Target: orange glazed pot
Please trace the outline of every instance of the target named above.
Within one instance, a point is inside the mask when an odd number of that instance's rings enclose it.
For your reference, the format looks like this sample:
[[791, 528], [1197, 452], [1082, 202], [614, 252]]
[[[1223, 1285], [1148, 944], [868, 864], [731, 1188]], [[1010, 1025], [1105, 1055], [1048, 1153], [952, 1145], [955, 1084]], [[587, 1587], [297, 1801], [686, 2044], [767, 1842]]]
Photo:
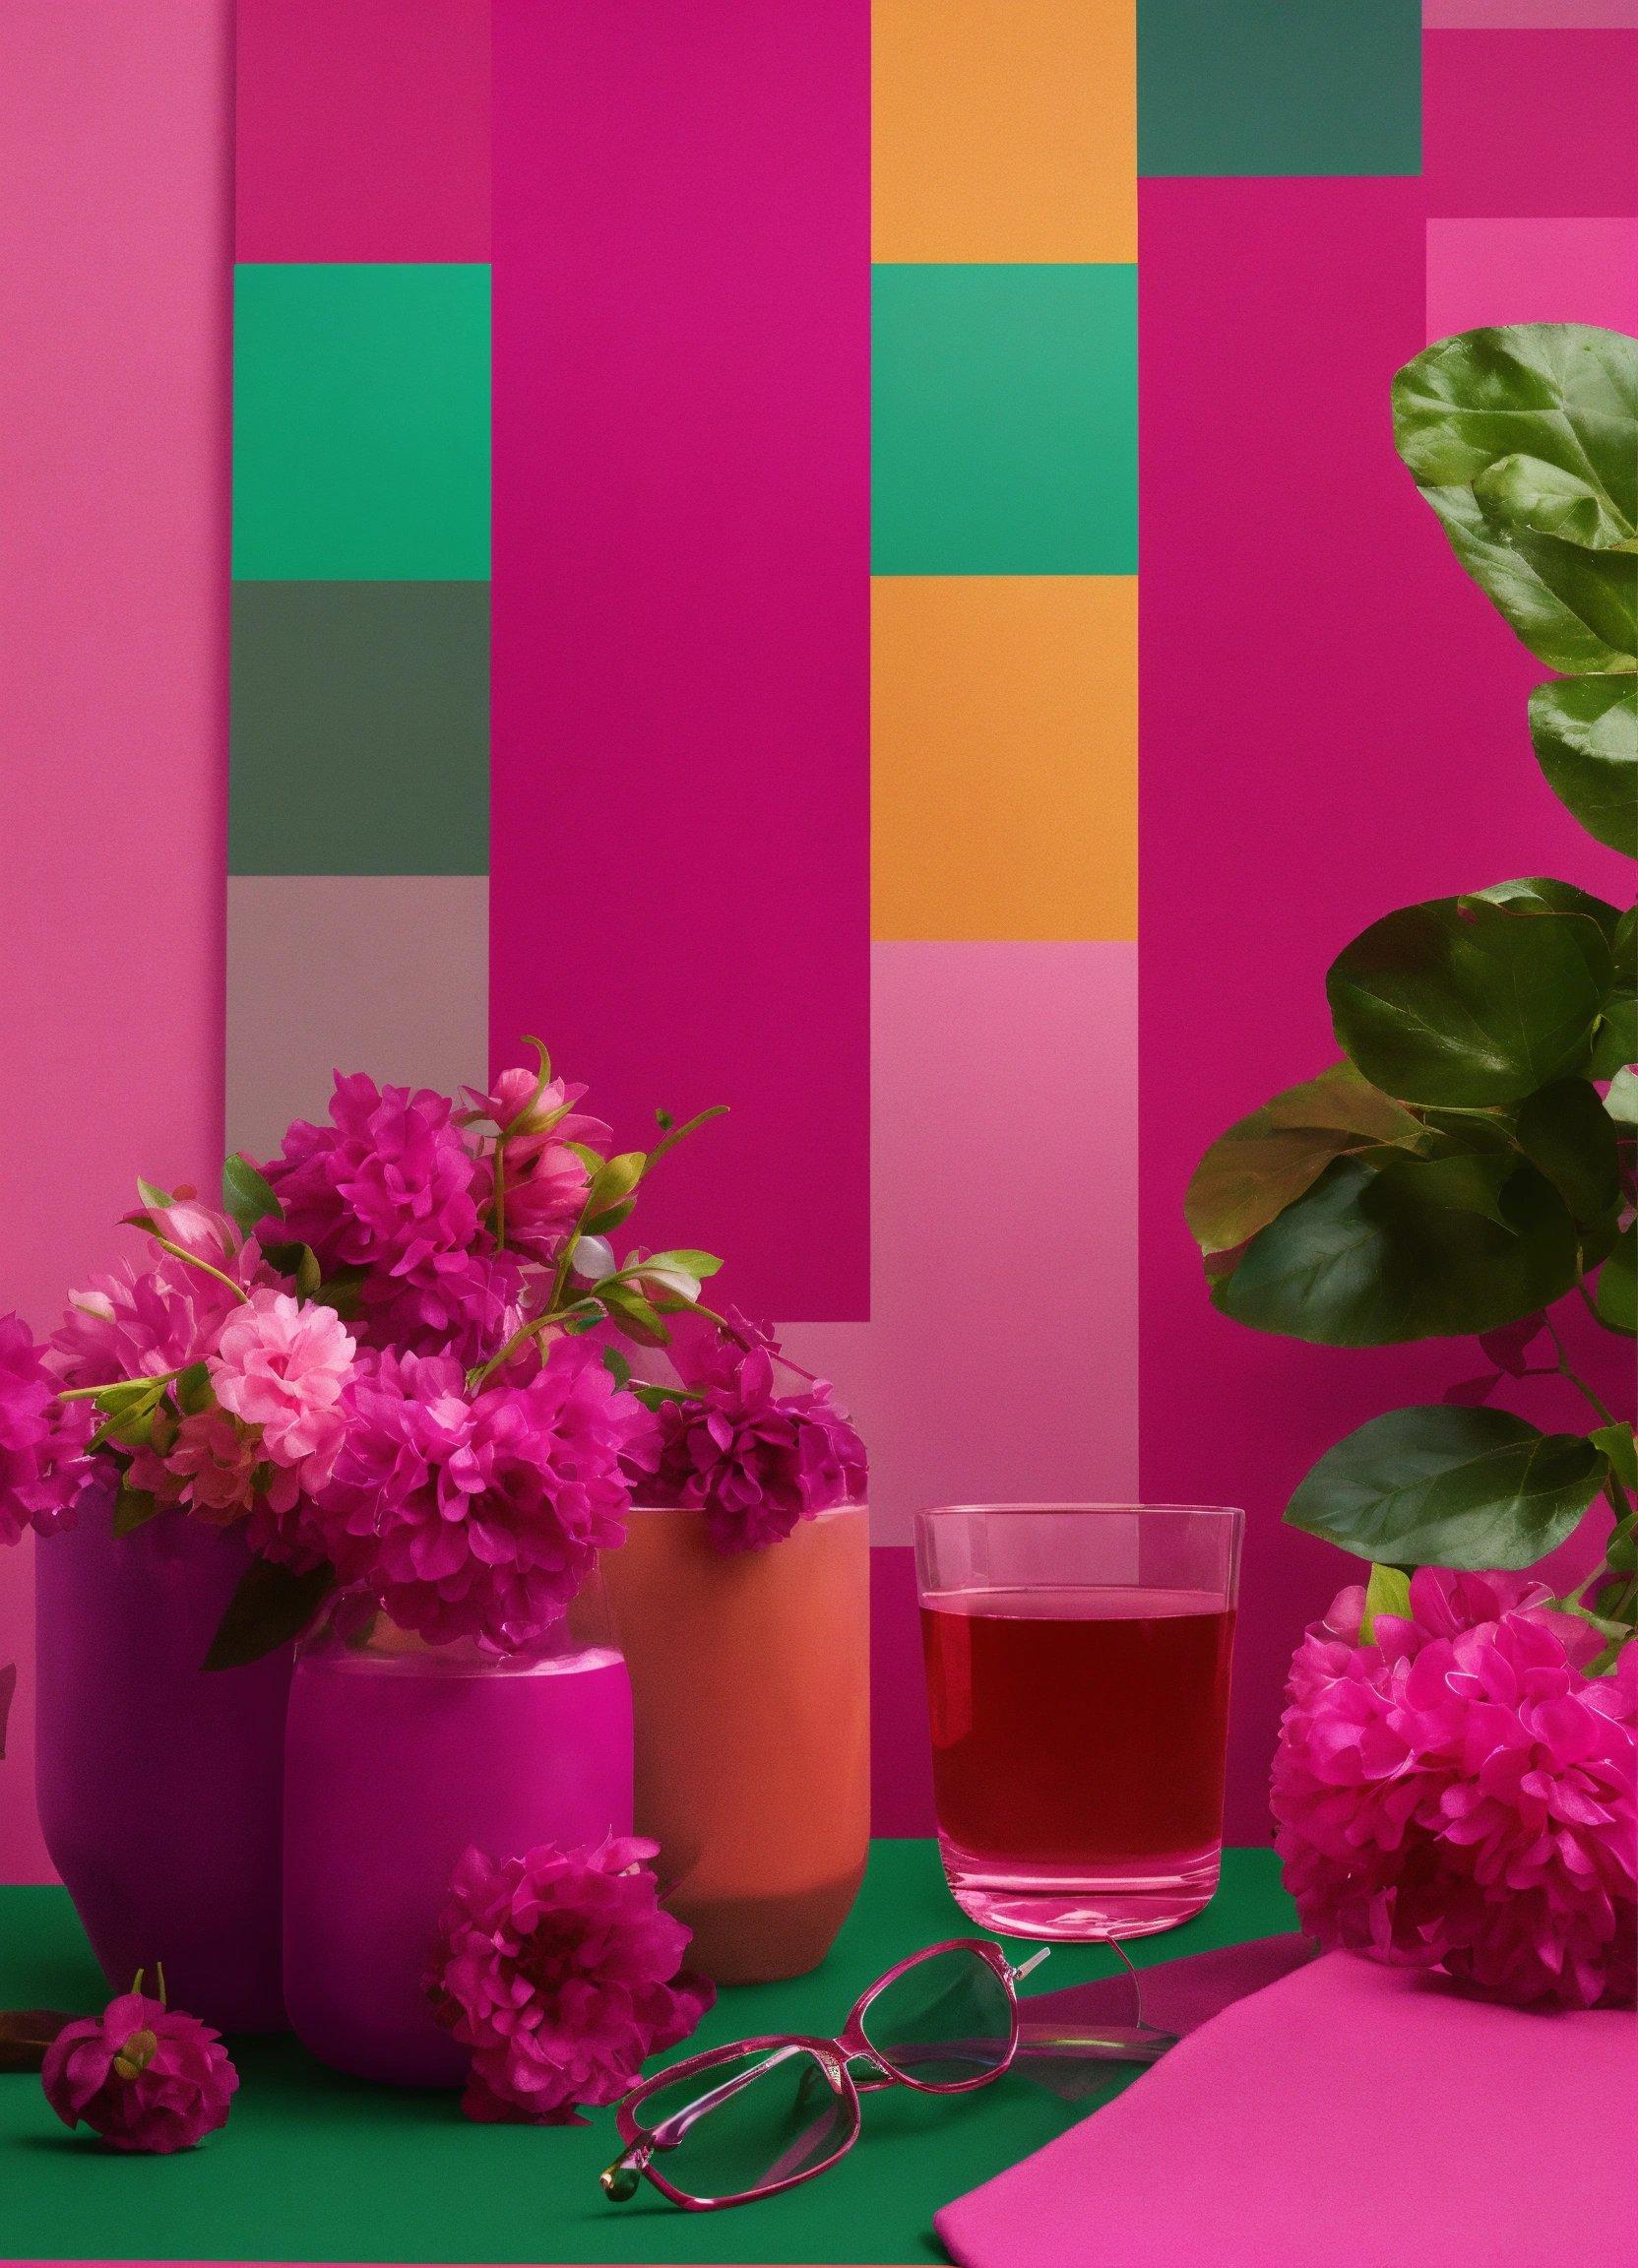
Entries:
[[602, 1559], [617, 1640], [627, 1660], [635, 1701], [637, 1831], [662, 1847], [657, 1866], [666, 1906], [695, 1932], [687, 1963], [722, 1984], [764, 1982], [803, 1974], [823, 1959], [851, 1906], [863, 1875], [869, 1833], [869, 1534], [866, 1508], [848, 1505], [800, 1523], [788, 1538], [765, 1548], [724, 1554], [712, 1545], [701, 1511], [634, 1507], [624, 1545]]

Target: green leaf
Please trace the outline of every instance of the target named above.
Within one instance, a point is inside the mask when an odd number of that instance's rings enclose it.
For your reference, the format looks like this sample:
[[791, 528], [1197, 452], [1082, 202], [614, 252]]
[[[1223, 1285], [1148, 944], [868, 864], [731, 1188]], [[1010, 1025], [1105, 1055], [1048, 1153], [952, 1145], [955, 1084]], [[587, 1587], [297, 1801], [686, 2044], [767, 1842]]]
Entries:
[[139, 1195], [146, 1207], [161, 1211], [167, 1210], [177, 1203], [175, 1195], [159, 1188], [139, 1176], [136, 1182]]
[[1594, 1078], [1611, 1079], [1626, 1066], [1638, 1061], [1638, 910], [1629, 909], [1617, 921], [1612, 938], [1612, 976], [1604, 1017], [1595, 1036], [1591, 1071]]
[[270, 1217], [283, 1222], [283, 1211], [275, 1192], [257, 1168], [240, 1154], [232, 1154], [224, 1162], [222, 1175], [223, 1206], [247, 1234], [262, 1221]]
[[1624, 1066], [1613, 1074], [1603, 1104], [1606, 1113], [1617, 1126], [1630, 1127], [1638, 1126], [1638, 1072]]
[[631, 1364], [619, 1350], [610, 1345], [605, 1345], [601, 1351], [601, 1358], [617, 1388], [624, 1388], [629, 1384], [632, 1374]]
[[610, 1318], [623, 1333], [639, 1345], [662, 1346], [669, 1343], [669, 1333], [661, 1315], [651, 1302], [627, 1285], [611, 1284], [599, 1288], [598, 1294]]
[[1530, 698], [1529, 715], [1533, 744], [1544, 775], [1559, 799], [1598, 841], [1630, 856], [1638, 856], [1638, 690], [1624, 677], [1596, 676], [1553, 680], [1536, 687]]
[[1333, 963], [1326, 982], [1338, 1041], [1372, 1084], [1406, 1101], [1446, 1106], [1485, 1107], [1520, 1100], [1541, 1086], [1582, 1069], [1611, 982], [1610, 950], [1599, 921], [1581, 911], [1559, 910], [1523, 893], [1536, 885], [1502, 886], [1515, 894], [1498, 900], [1491, 892], [1429, 902], [1394, 912], [1364, 930]]
[[1436, 343], [1399, 371], [1392, 388], [1396, 444], [1465, 567], [1531, 650], [1550, 667], [1575, 675], [1632, 669], [1638, 655], [1638, 556], [1606, 547], [1633, 526], [1638, 501], [1638, 343], [1618, 333], [1579, 325], [1544, 324], [1473, 331]]
[[683, 1390], [657, 1385], [637, 1384], [631, 1390], [635, 1398], [651, 1411], [657, 1412], [667, 1404], [678, 1404], [696, 1401], [700, 1398]]
[[1595, 1302], [1599, 1318], [1611, 1328], [1628, 1335], [1638, 1336], [1638, 1223], [1629, 1223], [1616, 1239], [1598, 1275]]
[[1594, 1431], [1589, 1437], [1606, 1456], [1618, 1481], [1630, 1491], [1638, 1492], [1638, 1445], [1635, 1441], [1634, 1427], [1630, 1423], [1613, 1422]]
[[211, 1671], [246, 1666], [289, 1643], [304, 1630], [335, 1584], [335, 1570], [325, 1562], [299, 1575], [262, 1558], [253, 1558], [234, 1591], [202, 1667]]
[[1635, 531], [1631, 522], [1598, 482], [1575, 471], [1521, 453], [1493, 460], [1473, 481], [1474, 492], [1488, 519], [1506, 529], [1552, 536], [1577, 547], [1596, 550], [1632, 549]]
[[[1212, 1299], [1222, 1311], [1255, 1328], [1319, 1344], [1376, 1345], [1487, 1331], [1535, 1312], [1568, 1292], [1576, 1279], [1579, 1258], [1575, 1227], [1554, 1187], [1533, 1166], [1517, 1165], [1499, 1186], [1472, 1161], [1405, 1159], [1376, 1171], [1354, 1158], [1337, 1160], [1311, 1189], [1252, 1238], [1233, 1271], [1213, 1285]], [[1481, 1209], [1493, 1189], [1495, 1218]]]
[[202, 1361], [187, 1367], [172, 1383], [171, 1392], [178, 1409], [185, 1415], [197, 1415], [210, 1407], [215, 1398], [208, 1364]]
[[674, 1248], [654, 1254], [642, 1265], [658, 1267], [667, 1266], [679, 1269], [700, 1281], [706, 1280], [720, 1272], [724, 1264], [720, 1257], [695, 1248]]
[[629, 1197], [585, 1221], [583, 1233], [604, 1235], [624, 1223], [635, 1210], [636, 1198]]
[[116, 1538], [132, 1533], [157, 1516], [161, 1506], [151, 1492], [134, 1488], [126, 1481], [120, 1485], [112, 1513], [111, 1531]]
[[1365, 1607], [1361, 1622], [1360, 1637], [1362, 1643], [1373, 1643], [1375, 1619], [1380, 1613], [1406, 1620], [1411, 1617], [1410, 1578], [1403, 1568], [1386, 1562], [1372, 1563], [1367, 1585]]
[[588, 1212], [595, 1215], [616, 1206], [631, 1195], [640, 1181], [647, 1163], [647, 1153], [631, 1152], [617, 1155], [600, 1164], [593, 1175], [587, 1199]]
[[108, 1389], [94, 1397], [97, 1407], [110, 1413], [91, 1437], [90, 1447], [94, 1449], [112, 1443], [129, 1448], [145, 1447], [151, 1441], [155, 1415], [165, 1394], [165, 1382], [146, 1383], [131, 1381], [125, 1390]]
[[1582, 1224], [1597, 1222], [1618, 1201], [1621, 1188], [1617, 1132], [1596, 1089], [1588, 1080], [1576, 1078], [1558, 1081], [1528, 1098], [1519, 1109], [1514, 1135], [1521, 1149], [1557, 1188], [1574, 1218]]
[[1602, 1451], [1578, 1434], [1545, 1434], [1509, 1411], [1438, 1404], [1399, 1410], [1371, 1419], [1323, 1455], [1300, 1483], [1287, 1508], [1286, 1521], [1369, 1560], [1472, 1570], [1531, 1566], [1566, 1539], [1602, 1488], [1607, 1468]]
[[1207, 1152], [1192, 1177], [1184, 1200], [1187, 1222], [1204, 1255], [1234, 1250], [1307, 1190], [1338, 1156], [1376, 1144], [1414, 1145], [1424, 1138], [1421, 1123], [1345, 1063], [1282, 1094], [1229, 1128]]

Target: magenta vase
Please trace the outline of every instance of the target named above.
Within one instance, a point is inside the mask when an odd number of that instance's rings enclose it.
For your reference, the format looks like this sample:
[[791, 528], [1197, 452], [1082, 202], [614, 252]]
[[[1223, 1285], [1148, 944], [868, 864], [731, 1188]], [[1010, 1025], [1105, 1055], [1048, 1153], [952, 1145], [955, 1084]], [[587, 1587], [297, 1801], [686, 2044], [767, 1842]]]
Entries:
[[42, 1542], [37, 1550], [37, 1798], [44, 1840], [112, 1988], [127, 1990], [137, 1970], [162, 1962], [171, 2001], [223, 2031], [268, 2032], [286, 2028], [281, 1985], [280, 1863], [284, 1716], [290, 1676], [290, 1650], [249, 1668], [205, 1673], [199, 1667], [249, 1557], [238, 1539], [167, 1512], [125, 1538], [113, 1538], [106, 1514]]
[[284, 1973], [290, 2021], [305, 2046], [325, 2062], [359, 2077], [398, 2085], [454, 2087], [465, 2080], [471, 2054], [435, 2023], [425, 1986], [428, 1958], [455, 1865], [470, 1845], [503, 1860], [546, 1843], [569, 1848], [631, 1832], [633, 1799], [632, 1701], [624, 1660], [610, 1646], [561, 1632], [536, 1652], [496, 1661], [470, 1644], [430, 1647], [379, 1616], [361, 1633], [342, 1610], [339, 1629], [322, 1629], [300, 1646], [290, 1699], [284, 1827]]

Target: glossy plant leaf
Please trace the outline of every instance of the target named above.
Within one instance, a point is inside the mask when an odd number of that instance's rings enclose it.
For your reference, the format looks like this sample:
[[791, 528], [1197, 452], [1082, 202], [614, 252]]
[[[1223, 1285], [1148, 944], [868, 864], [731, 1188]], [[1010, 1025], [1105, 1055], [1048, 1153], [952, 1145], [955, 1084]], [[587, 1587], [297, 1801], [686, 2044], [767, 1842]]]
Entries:
[[1606, 1482], [1608, 1461], [1592, 1442], [1576, 1434], [1546, 1434], [1508, 1411], [1439, 1405], [1400, 1409], [1369, 1420], [1323, 1455], [1295, 1490], [1285, 1515], [1289, 1523], [1369, 1560], [1472, 1570], [1531, 1566], [1566, 1540]]
[[1565, 1079], [1539, 1091], [1520, 1105], [1514, 1134], [1520, 1148], [1556, 1187], [1574, 1218], [1583, 1225], [1602, 1220], [1618, 1201], [1621, 1187], [1616, 1130], [1595, 1087], [1586, 1079]]
[[209, 1671], [228, 1670], [254, 1663], [297, 1637], [308, 1625], [336, 1582], [334, 1569], [326, 1563], [299, 1574], [258, 1557], [252, 1559], [228, 1604], [202, 1667]]
[[1629, 1335], [1638, 1336], [1638, 1224], [1629, 1224], [1620, 1233], [1599, 1272], [1596, 1294], [1596, 1307], [1600, 1319], [1613, 1329]]
[[1552, 1080], [1584, 1069], [1612, 979], [1609, 946], [1598, 921], [1580, 911], [1562, 911], [1521, 896], [1503, 900], [1481, 893], [1404, 908], [1374, 923], [1344, 950], [1327, 973], [1327, 993], [1338, 1040], [1368, 1080], [1404, 1101], [1444, 1106], [1484, 1107], [1516, 1102]]
[[1594, 1038], [1591, 1073], [1597, 1079], [1613, 1079], [1621, 1069], [1638, 1061], [1638, 912], [1629, 909], [1617, 921], [1612, 940], [1612, 976], [1604, 1015]]
[[1420, 1121], [1344, 1063], [1280, 1095], [1230, 1127], [1209, 1150], [1194, 1172], [1185, 1197], [1185, 1218], [1204, 1255], [1235, 1250], [1307, 1189], [1338, 1156], [1379, 1145], [1418, 1145], [1425, 1137]]
[[1571, 675], [1632, 670], [1638, 658], [1638, 554], [1614, 547], [1631, 541], [1638, 511], [1638, 342], [1614, 332], [1580, 325], [1543, 324], [1477, 330], [1437, 342], [1398, 372], [1392, 389], [1396, 445], [1467, 570], [1525, 643], [1546, 665]]
[[1566, 1293], [1576, 1280], [1579, 1254], [1575, 1226], [1557, 1190], [1533, 1166], [1518, 1164], [1497, 1186], [1483, 1173], [1449, 1171], [1452, 1161], [1404, 1160], [1375, 1170], [1355, 1158], [1338, 1159], [1312, 1187], [1252, 1238], [1234, 1267], [1214, 1285], [1211, 1296], [1220, 1310], [1250, 1327], [1318, 1344], [1368, 1346], [1486, 1332], [1529, 1315]]
[[1542, 771], [1559, 799], [1598, 841], [1629, 856], [1638, 856], [1638, 690], [1630, 678], [1595, 676], [1552, 680], [1535, 688], [1528, 703], [1531, 736]]
[[240, 1154], [232, 1154], [224, 1162], [222, 1172], [222, 1199], [224, 1208], [247, 1233], [268, 1217], [283, 1222], [283, 1211], [275, 1192], [258, 1169]]

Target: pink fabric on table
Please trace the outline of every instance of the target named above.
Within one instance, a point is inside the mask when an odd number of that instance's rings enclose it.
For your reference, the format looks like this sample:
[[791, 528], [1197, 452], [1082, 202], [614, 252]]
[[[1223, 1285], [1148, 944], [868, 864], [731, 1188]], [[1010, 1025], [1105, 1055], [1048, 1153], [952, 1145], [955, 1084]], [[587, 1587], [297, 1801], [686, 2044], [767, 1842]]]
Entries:
[[1620, 2166], [1638, 2119], [1638, 2026], [1629, 2012], [1529, 2013], [1462, 1998], [1438, 1984], [1342, 1952], [1314, 1960], [1206, 2023], [1117, 2098], [1053, 2143], [936, 2215], [936, 2231], [959, 2268], [1400, 2268], [1413, 2259], [1446, 2268], [1582, 2268], [1592, 2250], [1604, 2268], [1638, 2264], [1638, 2211]]

